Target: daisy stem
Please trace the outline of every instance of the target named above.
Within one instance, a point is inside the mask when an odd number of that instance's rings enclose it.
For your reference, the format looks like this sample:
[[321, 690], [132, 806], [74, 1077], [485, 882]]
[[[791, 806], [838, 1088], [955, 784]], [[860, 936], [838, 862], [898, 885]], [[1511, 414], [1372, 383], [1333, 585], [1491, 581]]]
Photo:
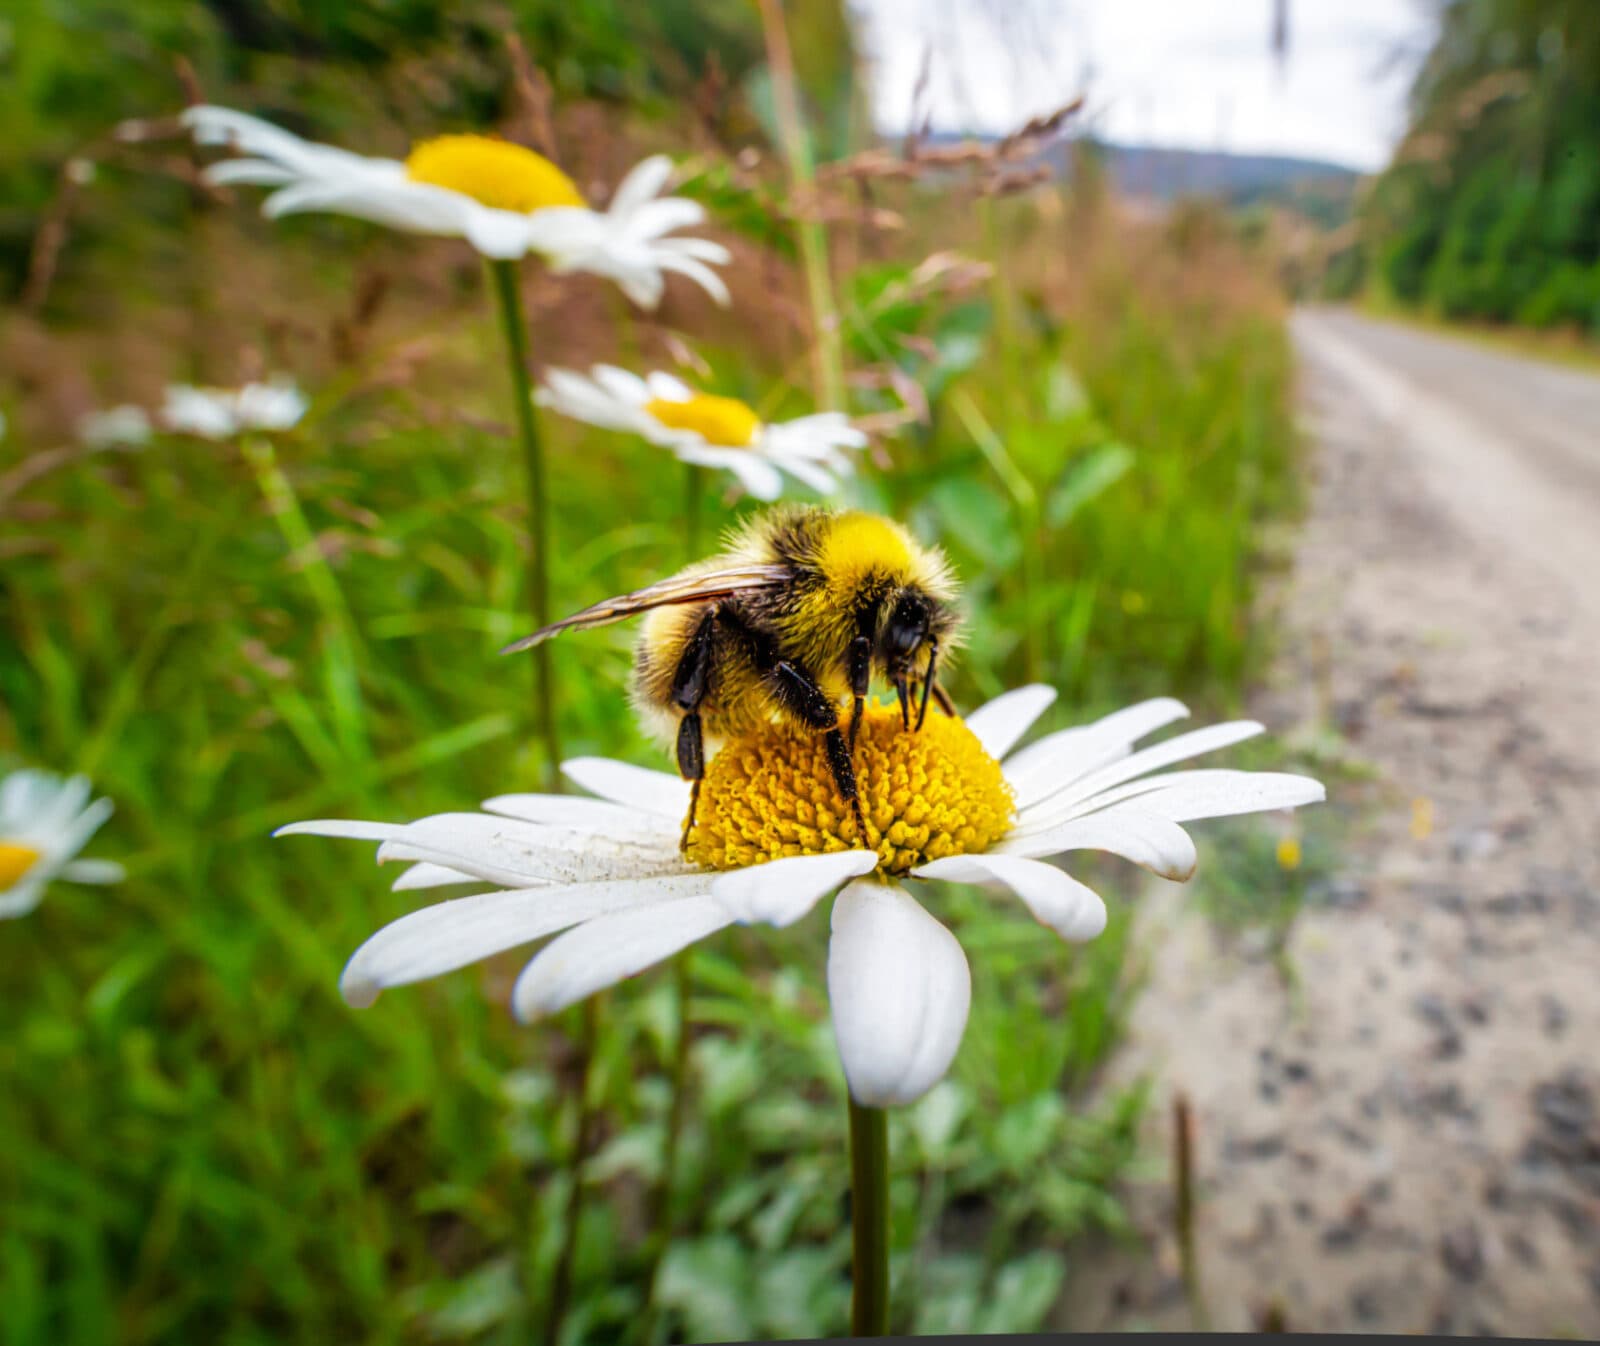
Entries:
[[833, 295], [826, 234], [814, 211], [814, 170], [812, 152], [800, 106], [795, 67], [782, 12], [781, 0], [759, 0], [777, 121], [794, 197], [797, 239], [805, 277], [814, 330], [817, 403], [821, 410], [844, 410], [843, 360], [839, 321]]
[[701, 534], [705, 470], [694, 464], [685, 464], [684, 495], [684, 527], [686, 539], [687, 560], [692, 563], [701, 559]]
[[653, 1197], [651, 1216], [653, 1228], [648, 1254], [645, 1305], [641, 1317], [639, 1346], [652, 1346], [659, 1311], [656, 1295], [661, 1262], [671, 1239], [674, 1212], [672, 1200], [684, 1118], [690, 1041], [689, 1006], [689, 958], [687, 950], [674, 960], [673, 996], [676, 1010], [676, 1037], [670, 1077], [670, 1101], [662, 1154], [661, 1171]]
[[888, 1333], [890, 1298], [888, 1205], [888, 1154], [887, 1111], [863, 1106], [850, 1098], [849, 1115], [852, 1189], [853, 1287], [851, 1331], [855, 1337], [882, 1336]]
[[546, 1346], [557, 1346], [570, 1298], [583, 1204], [583, 1171], [592, 1142], [592, 1132], [597, 1110], [591, 1098], [596, 1068], [601, 1019], [601, 995], [595, 994], [585, 1000], [582, 1007], [581, 1060], [577, 1090], [578, 1108], [574, 1144], [568, 1167], [570, 1178], [561, 1247], [552, 1274], [544, 1339]]
[[[514, 408], [525, 463], [530, 551], [529, 578], [530, 611], [535, 627], [542, 628], [550, 623], [549, 572], [549, 512], [544, 455], [534, 411], [529, 370], [529, 344], [516, 264], [512, 260], [496, 259], [488, 263], [497, 297], [511, 378]], [[561, 753], [554, 704], [554, 691], [550, 644], [546, 643], [533, 648], [536, 711], [539, 733], [545, 746], [547, 783], [552, 790], [559, 790]]]

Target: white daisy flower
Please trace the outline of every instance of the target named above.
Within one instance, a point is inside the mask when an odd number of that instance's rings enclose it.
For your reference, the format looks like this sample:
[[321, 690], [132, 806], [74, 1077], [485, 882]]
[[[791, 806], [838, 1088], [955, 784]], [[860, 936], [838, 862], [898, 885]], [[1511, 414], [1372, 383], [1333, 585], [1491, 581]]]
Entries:
[[148, 412], [135, 404], [122, 404], [108, 409], [87, 413], [76, 423], [79, 441], [90, 448], [103, 449], [120, 445], [141, 446], [148, 442], [153, 429]]
[[964, 720], [932, 715], [919, 732], [906, 731], [893, 704], [868, 708], [853, 758], [875, 848], [861, 849], [850, 812], [832, 786], [820, 736], [775, 726], [760, 739], [727, 746], [708, 765], [686, 854], [678, 849], [690, 786], [675, 776], [600, 758], [566, 762], [565, 774], [599, 798], [514, 793], [486, 801], [481, 812], [437, 815], [407, 824], [329, 820], [294, 823], [278, 831], [378, 841], [378, 859], [411, 862], [393, 887], [412, 890], [477, 881], [491, 890], [423, 908], [386, 926], [355, 951], [340, 985], [352, 1005], [369, 1006], [381, 990], [435, 976], [554, 934], [523, 971], [513, 990], [513, 1009], [525, 1021], [558, 1011], [734, 923], [789, 925], [834, 891], [827, 976], [836, 1041], [852, 1096], [869, 1107], [911, 1102], [945, 1075], [963, 1035], [970, 1001], [969, 965], [956, 938], [898, 881], [941, 879], [1011, 890], [1042, 923], [1070, 942], [1092, 940], [1107, 924], [1102, 898], [1044, 858], [1086, 848], [1118, 854], [1170, 880], [1190, 878], [1197, 858], [1184, 821], [1293, 807], [1325, 798], [1321, 784], [1301, 776], [1226, 770], [1152, 772], [1262, 732], [1255, 722], [1234, 722], [1189, 732], [1134, 752], [1135, 741], [1188, 714], [1174, 699], [1151, 700], [1013, 751], [1019, 739], [1056, 697], [1051, 687], [1031, 686], [1002, 695]]
[[293, 427], [302, 417], [310, 404], [292, 381], [280, 379], [269, 382], [252, 382], [237, 390], [179, 385], [168, 386], [159, 419], [166, 430], [216, 440], [227, 439], [246, 431], [282, 431]]
[[665, 155], [645, 159], [622, 180], [605, 211], [590, 210], [572, 179], [542, 155], [512, 142], [480, 135], [447, 135], [417, 143], [404, 160], [373, 158], [306, 141], [255, 117], [222, 107], [196, 106], [182, 114], [200, 144], [226, 147], [245, 157], [221, 161], [206, 170], [207, 180], [219, 184], [253, 184], [276, 188], [262, 208], [270, 218], [311, 210], [349, 215], [408, 232], [463, 238], [487, 258], [513, 259], [537, 252], [556, 273], [586, 271], [613, 279], [634, 302], [652, 309], [662, 296], [665, 272], [677, 272], [696, 282], [722, 305], [730, 300], [724, 282], [710, 268], [730, 261], [728, 250], [710, 240], [664, 236], [705, 219], [702, 205], [686, 198], [660, 196], [673, 167]]
[[81, 883], [106, 884], [121, 881], [123, 869], [113, 862], [75, 857], [114, 810], [109, 799], [90, 800], [91, 785], [83, 775], [64, 779], [40, 770], [16, 770], [0, 781], [0, 919], [24, 916], [38, 905], [50, 880], [59, 878]]
[[644, 378], [614, 366], [596, 364], [587, 375], [562, 368], [547, 370], [544, 384], [535, 395], [540, 405], [601, 428], [632, 432], [671, 450], [682, 462], [732, 471], [750, 495], [769, 502], [782, 494], [782, 473], [787, 473], [824, 496], [837, 490], [838, 478], [854, 471], [847, 449], [864, 448], [868, 438], [840, 412], [819, 413], [776, 424], [766, 424], [742, 401], [696, 391], [670, 374], [655, 371]]

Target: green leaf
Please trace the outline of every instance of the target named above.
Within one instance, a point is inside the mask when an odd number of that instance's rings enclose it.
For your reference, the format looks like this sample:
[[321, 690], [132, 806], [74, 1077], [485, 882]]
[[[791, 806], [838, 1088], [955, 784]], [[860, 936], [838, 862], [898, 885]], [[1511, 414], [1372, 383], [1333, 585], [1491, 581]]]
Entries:
[[987, 1298], [979, 1314], [976, 1333], [997, 1334], [1031, 1332], [1039, 1329], [1060, 1291], [1064, 1276], [1064, 1264], [1059, 1254], [1040, 1250], [1005, 1265], [996, 1276], [992, 1292]]

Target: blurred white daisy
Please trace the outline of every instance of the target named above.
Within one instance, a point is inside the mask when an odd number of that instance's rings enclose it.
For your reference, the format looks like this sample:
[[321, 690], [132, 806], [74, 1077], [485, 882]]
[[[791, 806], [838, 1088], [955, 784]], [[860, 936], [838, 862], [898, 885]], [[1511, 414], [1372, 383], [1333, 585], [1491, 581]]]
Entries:
[[159, 420], [168, 431], [219, 440], [252, 430], [284, 431], [299, 423], [309, 403], [292, 381], [280, 379], [269, 382], [253, 382], [235, 390], [187, 385], [170, 385], [166, 390]]
[[1197, 861], [1184, 821], [1299, 806], [1325, 797], [1319, 782], [1294, 775], [1220, 770], [1149, 773], [1262, 732], [1253, 721], [1216, 725], [1133, 751], [1134, 742], [1188, 713], [1176, 700], [1152, 700], [1011, 751], [1056, 693], [1033, 685], [1002, 695], [964, 720], [932, 715], [919, 733], [907, 731], [893, 706], [873, 706], [862, 723], [853, 758], [874, 848], [861, 848], [850, 811], [831, 787], [820, 736], [783, 728], [725, 747], [708, 765], [686, 854], [678, 849], [690, 786], [674, 776], [599, 758], [570, 760], [565, 774], [600, 798], [521, 794], [490, 799], [481, 813], [440, 814], [407, 824], [323, 820], [292, 824], [278, 831], [377, 841], [379, 859], [412, 862], [393, 886], [410, 890], [477, 881], [493, 889], [424, 908], [387, 925], [355, 952], [341, 978], [342, 993], [352, 1005], [369, 1005], [382, 990], [444, 973], [552, 934], [514, 985], [513, 1008], [523, 1020], [553, 1013], [735, 923], [791, 924], [834, 891], [827, 976], [835, 1037], [852, 1095], [868, 1107], [911, 1102], [944, 1076], [962, 1038], [970, 1001], [970, 972], [959, 942], [898, 881], [940, 879], [1011, 890], [1040, 922], [1071, 942], [1093, 939], [1108, 917], [1101, 897], [1044, 858], [1086, 848], [1120, 855], [1168, 879], [1187, 880]]
[[613, 279], [636, 304], [653, 309], [662, 295], [665, 271], [683, 274], [725, 305], [729, 292], [711, 267], [731, 260], [726, 248], [710, 240], [664, 236], [705, 219], [702, 205], [686, 198], [660, 196], [673, 167], [664, 155], [645, 159], [622, 180], [605, 211], [591, 210], [573, 180], [548, 159], [516, 143], [481, 135], [447, 135], [417, 143], [404, 160], [368, 157], [301, 139], [256, 117], [221, 107], [197, 105], [182, 115], [199, 143], [228, 148], [245, 157], [221, 161], [206, 170], [207, 179], [216, 184], [253, 184], [276, 188], [262, 208], [269, 218], [317, 210], [362, 218], [403, 231], [466, 239], [482, 256], [504, 260], [539, 253], [556, 273], [589, 272]]
[[111, 408], [88, 413], [78, 420], [77, 429], [79, 441], [91, 448], [102, 449], [120, 445], [139, 446], [147, 444], [153, 429], [148, 412], [135, 404], [122, 404]]
[[632, 432], [671, 450], [683, 462], [733, 472], [750, 495], [767, 502], [780, 496], [783, 484], [780, 473], [786, 473], [825, 496], [838, 488], [838, 478], [854, 471], [848, 451], [865, 447], [868, 438], [840, 412], [819, 413], [776, 424], [764, 424], [754, 410], [740, 400], [698, 392], [670, 374], [655, 372], [644, 378], [614, 366], [596, 364], [587, 375], [567, 369], [550, 369], [535, 397], [539, 403], [562, 414], [602, 428]]
[[83, 775], [64, 779], [42, 770], [16, 770], [0, 781], [0, 918], [20, 917], [36, 908], [49, 882], [57, 878], [88, 884], [118, 883], [123, 877], [123, 869], [113, 862], [75, 857], [114, 809], [109, 799], [90, 800], [91, 785]]

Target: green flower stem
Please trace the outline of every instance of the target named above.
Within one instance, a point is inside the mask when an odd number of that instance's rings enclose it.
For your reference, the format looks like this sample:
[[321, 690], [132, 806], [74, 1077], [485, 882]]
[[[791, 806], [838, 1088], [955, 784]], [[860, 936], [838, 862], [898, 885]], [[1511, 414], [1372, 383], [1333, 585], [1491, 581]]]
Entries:
[[[499, 259], [488, 262], [504, 330], [515, 413], [525, 461], [530, 551], [529, 584], [530, 613], [536, 629], [550, 624], [549, 545], [549, 506], [544, 457], [533, 407], [527, 329], [515, 262]], [[550, 645], [546, 643], [533, 648], [537, 728], [545, 747], [547, 783], [550, 789], [559, 791], [561, 753], [556, 715]]]
[[673, 1233], [674, 1211], [673, 1197], [684, 1121], [690, 1044], [689, 1003], [690, 980], [689, 954], [686, 950], [674, 960], [673, 996], [676, 1013], [676, 1036], [669, 1080], [670, 1098], [659, 1176], [652, 1196], [651, 1217], [652, 1231], [646, 1253], [647, 1261], [645, 1305], [640, 1317], [639, 1346], [652, 1346], [659, 1317], [657, 1294], [660, 1268]]
[[684, 516], [683, 523], [686, 541], [686, 559], [691, 563], [702, 559], [700, 554], [705, 476], [705, 469], [691, 463], [684, 465]]
[[887, 1113], [884, 1109], [865, 1107], [850, 1098], [849, 1111], [852, 1199], [853, 1266], [852, 1335], [858, 1337], [883, 1336], [888, 1334], [890, 1297], [889, 1262]]
[[570, 1179], [563, 1228], [563, 1240], [553, 1272], [544, 1335], [545, 1346], [558, 1346], [562, 1326], [571, 1301], [572, 1281], [583, 1209], [584, 1168], [593, 1144], [593, 1131], [599, 1108], [591, 1096], [597, 1071], [598, 1048], [602, 1019], [602, 994], [597, 993], [586, 999], [582, 1004], [581, 1061], [577, 1091], [577, 1111], [575, 1139], [568, 1165]]

